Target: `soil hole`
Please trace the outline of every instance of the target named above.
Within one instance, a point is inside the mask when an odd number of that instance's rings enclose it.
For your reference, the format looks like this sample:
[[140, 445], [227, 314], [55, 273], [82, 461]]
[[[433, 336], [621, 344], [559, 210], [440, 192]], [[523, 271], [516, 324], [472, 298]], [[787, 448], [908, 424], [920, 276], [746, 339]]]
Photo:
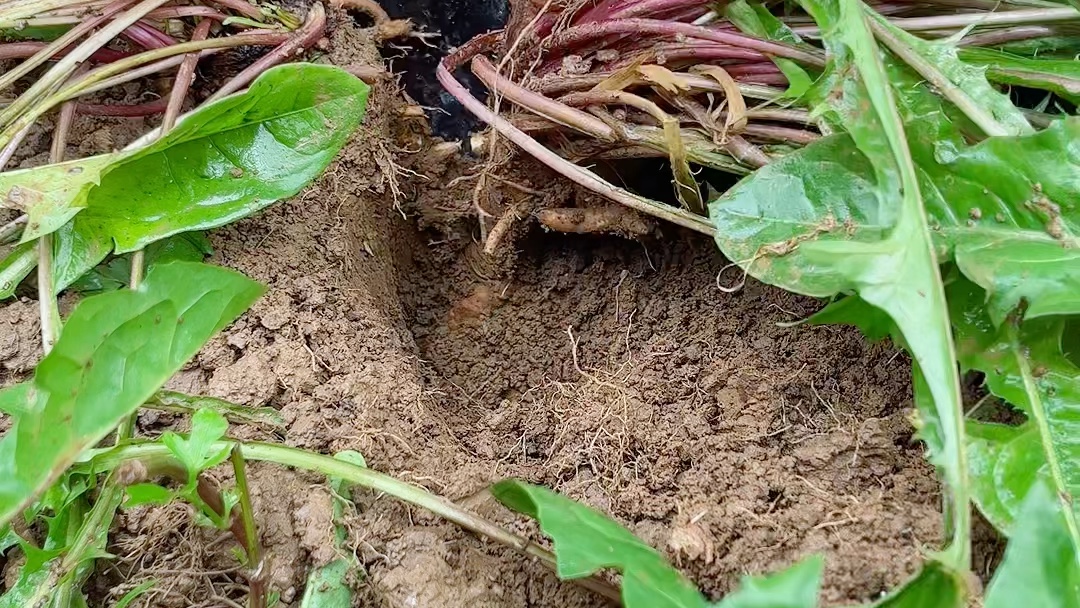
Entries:
[[[507, 0], [384, 0], [381, 5], [393, 19], [411, 19], [420, 31], [438, 33], [438, 37], [423, 40], [415, 39], [405, 45], [383, 46], [382, 51], [393, 72], [401, 75], [406, 92], [427, 111], [433, 132], [444, 139], [463, 139], [480, 124], [438, 84], [435, 72], [439, 62], [451, 50], [479, 34], [504, 27], [509, 15]], [[486, 99], [486, 90], [465, 68], [457, 72], [458, 79], [466, 83], [471, 92], [482, 101]]]

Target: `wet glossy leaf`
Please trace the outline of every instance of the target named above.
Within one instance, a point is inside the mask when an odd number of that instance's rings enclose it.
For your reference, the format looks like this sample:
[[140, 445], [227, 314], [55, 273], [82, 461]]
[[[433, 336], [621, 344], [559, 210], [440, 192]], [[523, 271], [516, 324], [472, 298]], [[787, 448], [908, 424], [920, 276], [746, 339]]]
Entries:
[[264, 291], [261, 286], [235, 272], [200, 264], [179, 262], [158, 266], [149, 272], [142, 287], [136, 291], [123, 290], [86, 298], [74, 309], [55, 348], [38, 364], [28, 396], [29, 404], [0, 442], [0, 525], [7, 522], [65, 470], [87, 448], [96, 443], [161, 387], [208, 339], [243, 312]]
[[[156, 264], [178, 261], [201, 261], [213, 251], [205, 232], [187, 232], [152, 243], [145, 248], [144, 265], [149, 268]], [[73, 290], [86, 293], [112, 291], [126, 286], [130, 280], [131, 270], [131, 255], [122, 255], [111, 259], [85, 274], [69, 286]]]
[[793, 566], [782, 572], [760, 577], [743, 577], [738, 588], [714, 606], [718, 608], [813, 608], [818, 605], [818, 595], [825, 561], [817, 555]]
[[137, 250], [155, 241], [178, 233], [214, 228], [249, 215], [297, 192], [320, 175], [363, 119], [369, 87], [345, 71], [329, 66], [308, 64], [288, 64], [266, 71], [247, 90], [203, 107], [186, 118], [166, 136], [143, 148], [68, 163], [0, 174], [0, 199], [31, 214], [24, 241], [58, 229], [55, 277], [59, 286], [66, 286], [102, 261], [114, 246], [119, 254]]
[[966, 604], [964, 598], [963, 583], [939, 563], [930, 560], [913, 579], [878, 602], [874, 604], [874, 608], [964, 608]]
[[[971, 441], [970, 458], [976, 501], [987, 516], [1003, 533], [1010, 534], [1017, 526], [1016, 517], [1029, 492], [1039, 479], [1045, 479], [1059, 496], [1071, 503], [1080, 493], [1080, 368], [1063, 355], [1062, 344], [1066, 323], [1061, 317], [1027, 321], [1017, 330], [1011, 320], [999, 328], [994, 325], [983, 310], [984, 295], [979, 288], [966, 281], [957, 281], [950, 285], [949, 297], [956, 329], [959, 359], [963, 368], [983, 371], [989, 391], [1019, 408], [1027, 415], [1029, 421], [1018, 427], [984, 424], [970, 424], [975, 434]], [[1074, 546], [1080, 551], [1080, 531], [1071, 530]], [[1080, 508], [1064, 515], [1071, 522], [1080, 519]]]
[[90, 271], [107, 257], [112, 250], [112, 243], [110, 239], [99, 236], [89, 231], [86, 226], [73, 221], [63, 225], [53, 236], [53, 274], [55, 290], [59, 293]]
[[1080, 608], [1080, 552], [1069, 539], [1076, 534], [1070, 531], [1064, 515], [1060, 499], [1045, 483], [1037, 483], [1028, 494], [1003, 559], [987, 589], [984, 604], [985, 608], [1013, 608], [1019, 606], [1037, 606], [1041, 608]]
[[136, 250], [155, 240], [182, 232], [212, 228], [243, 218], [283, 198], [292, 196], [320, 175], [361, 122], [369, 89], [361, 80], [336, 67], [309, 64], [289, 64], [274, 68], [261, 75], [246, 92], [205, 106], [184, 120], [159, 143], [137, 151], [114, 165], [88, 194], [86, 208], [76, 219], [98, 234], [112, 236], [120, 253]]
[[622, 572], [622, 601], [625, 608], [704, 608], [706, 601], [693, 584], [665, 562], [659, 554], [623, 527], [595, 510], [541, 487], [514, 480], [505, 480], [492, 486], [492, 493], [504, 505], [537, 520], [544, 534], [552, 538], [557, 559], [557, 573], [561, 579], [582, 578], [604, 568], [614, 568]]
[[36, 267], [38, 259], [36, 243], [22, 243], [12, 248], [0, 263], [0, 300], [12, 297], [19, 285]]
[[167, 488], [151, 483], [143, 483], [125, 487], [127, 497], [122, 506], [125, 508], [133, 508], [138, 506], [153, 505], [162, 505], [170, 503], [175, 496], [175, 494]]
[[[966, 505], [966, 467], [963, 456], [963, 415], [949, 319], [932, 238], [922, 204], [917, 171], [911, 157], [892, 90], [864, 17], [861, 3], [853, 0], [805, 0], [802, 4], [819, 23], [831, 59], [814, 92], [849, 134], [822, 139], [759, 170], [712, 203], [709, 214], [717, 228], [717, 241], [724, 254], [759, 279], [795, 292], [820, 297], [857, 293], [862, 300], [885, 311], [897, 325], [933, 397], [931, 407], [920, 412], [938, 429], [939, 444], [931, 446], [931, 460], [943, 470], [955, 504]], [[956, 509], [949, 566], [965, 569], [968, 531], [966, 509]]]

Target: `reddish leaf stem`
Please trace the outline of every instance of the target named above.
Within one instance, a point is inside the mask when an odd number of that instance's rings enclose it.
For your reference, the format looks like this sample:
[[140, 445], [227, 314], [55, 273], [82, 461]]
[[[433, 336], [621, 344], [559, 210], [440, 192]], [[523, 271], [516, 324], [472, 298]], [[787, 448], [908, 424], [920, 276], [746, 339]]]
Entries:
[[614, 130], [603, 121], [585, 112], [575, 109], [537, 93], [524, 88], [498, 73], [490, 61], [482, 55], [478, 55], [473, 58], [471, 66], [473, 72], [489, 90], [493, 96], [503, 97], [513, 103], [547, 119], [604, 141], [614, 142], [616, 138]]
[[[15, 59], [23, 59], [32, 57], [48, 47], [46, 43], [34, 41], [20, 41], [0, 44], [0, 60]], [[90, 55], [90, 61], [97, 63], [109, 63], [130, 56], [130, 53], [103, 48]], [[54, 54], [54, 57], [62, 57], [71, 49], [65, 49]]]
[[671, 14], [684, 11], [691, 8], [698, 9], [699, 14], [703, 14], [707, 7], [699, 0], [616, 0], [612, 2], [605, 2], [584, 13], [574, 24], [581, 24], [619, 19], [649, 16], [662, 16], [670, 18]]
[[497, 42], [497, 36], [489, 33], [475, 38], [445, 57], [437, 68], [436, 75], [442, 86], [470, 112], [488, 124], [539, 161], [578, 184], [602, 196], [636, 210], [712, 236], [714, 231], [710, 223], [704, 218], [633, 194], [612, 185], [591, 172], [560, 157], [502, 117], [496, 114], [472, 95], [464, 86], [453, 77], [452, 72], [485, 48], [489, 48]]
[[82, 115], [118, 117], [141, 117], [155, 115], [165, 112], [167, 105], [167, 99], [163, 98], [140, 104], [100, 104], [78, 103], [75, 111]]
[[139, 21], [131, 26], [121, 34], [124, 38], [141, 47], [148, 50], [163, 48], [177, 43], [178, 41], [165, 33], [153, 27], [144, 21]]
[[760, 52], [723, 44], [712, 43], [682, 44], [658, 44], [653, 47], [642, 51], [622, 53], [619, 59], [610, 65], [610, 69], [617, 69], [637, 63], [662, 63], [667, 66], [672, 63], [690, 61], [696, 64], [735, 60], [746, 61], [766, 61], [767, 57]]
[[[161, 129], [163, 134], [173, 127], [182, 110], [184, 101], [194, 80], [196, 68], [200, 57], [200, 53], [192, 53], [185, 56], [177, 73], [166, 108]], [[203, 20], [196, 27], [191, 36], [192, 41], [205, 40], [208, 36], [213, 22], [209, 20]]]
[[255, 20], [261, 21], [265, 16], [261, 9], [246, 0], [211, 0], [213, 3], [232, 10], [240, 14]]
[[563, 54], [574, 47], [595, 39], [613, 35], [628, 35], [641, 36], [647, 34], [716, 42], [741, 48], [755, 50], [764, 54], [792, 59], [814, 67], [823, 67], [825, 62], [822, 54], [792, 47], [781, 43], [757, 39], [740, 33], [676, 22], [634, 18], [608, 21], [571, 27], [550, 37], [546, 43], [547, 48], [552, 49], [553, 54]]
[[252, 82], [256, 77], [268, 69], [291, 58], [305, 49], [313, 45], [323, 36], [326, 26], [326, 15], [325, 10], [320, 2], [316, 2], [311, 5], [306, 20], [300, 28], [289, 34], [288, 38], [276, 48], [272, 50], [235, 76], [206, 101], [213, 101], [219, 99], [242, 89]]

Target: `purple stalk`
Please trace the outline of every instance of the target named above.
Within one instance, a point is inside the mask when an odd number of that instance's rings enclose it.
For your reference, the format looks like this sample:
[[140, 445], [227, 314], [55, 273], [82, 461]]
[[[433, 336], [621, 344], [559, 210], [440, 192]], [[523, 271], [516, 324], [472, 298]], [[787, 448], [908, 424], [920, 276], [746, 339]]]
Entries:
[[1056, 29], [1049, 27], [1032, 25], [996, 30], [964, 37], [957, 43], [961, 46], [994, 46], [1007, 43], [1056, 35]]
[[541, 162], [576, 183], [602, 196], [636, 210], [709, 235], [714, 235], [714, 229], [707, 219], [666, 205], [662, 205], [613, 186], [589, 171], [559, 156], [494, 112], [478, 100], [459, 82], [452, 76], [452, 71], [483, 49], [488, 48], [497, 42], [497, 37], [489, 33], [475, 38], [445, 57], [439, 64], [436, 73], [438, 79], [448, 93], [458, 100], [468, 111], [482, 120]]
[[206, 6], [172, 6], [155, 10], [148, 13], [147, 18], [153, 20], [162, 20], [189, 17], [200, 17], [223, 21], [229, 16]]
[[145, 49], [150, 50], [170, 46], [177, 43], [178, 41], [150, 25], [144, 21], [140, 20], [124, 31], [121, 35], [133, 43]]
[[621, 57], [615, 62], [604, 68], [617, 69], [641, 62], [650, 63], [654, 62], [665, 64], [677, 62], [690, 61], [697, 63], [710, 63], [723, 60], [756, 61], [763, 61], [768, 59], [761, 52], [721, 44], [703, 43], [699, 44], [662, 44], [642, 51], [622, 53]]
[[574, 22], [578, 25], [603, 21], [650, 16], [666, 16], [670, 13], [684, 10], [688, 8], [702, 8], [703, 3], [699, 0], [624, 0], [608, 3], [598, 6], [588, 11]]
[[244, 88], [264, 71], [291, 58], [298, 53], [316, 43], [324, 35], [326, 24], [326, 13], [321, 3], [317, 2], [310, 7], [306, 20], [301, 27], [290, 34], [286, 41], [260, 58], [238, 74], [210, 97], [207, 101], [213, 101], [231, 94]]
[[594, 137], [602, 141], [615, 141], [616, 137], [613, 129], [603, 121], [588, 113], [571, 108], [564, 104], [524, 88], [498, 73], [489, 60], [482, 55], [476, 55], [472, 61], [472, 71], [490, 91], [493, 97], [500, 96], [549, 120]]
[[[33, 41], [25, 41], [23, 42], [0, 43], [0, 60], [11, 59], [22, 59], [31, 57], [47, 47], [45, 43]], [[102, 48], [91, 55], [90, 60], [97, 63], [109, 63], [129, 56], [131, 54], [106, 48]], [[53, 56], [62, 56], [68, 51], [66, 49]]]
[[118, 117], [141, 117], [161, 114], [166, 110], [167, 100], [163, 98], [153, 101], [135, 105], [121, 104], [96, 104], [78, 103], [75, 109], [76, 113], [83, 115]]
[[733, 76], [739, 84], [758, 85], [781, 87], [785, 87], [789, 85], [787, 78], [780, 72], [775, 74], [749, 74], [737, 76]]
[[649, 34], [712, 41], [746, 49], [755, 50], [765, 54], [792, 59], [811, 66], [824, 67], [824, 59], [821, 54], [802, 50], [784, 44], [762, 40], [739, 33], [681, 23], [647, 19], [622, 19], [571, 27], [549, 38], [547, 46], [555, 51], [564, 54], [571, 48], [594, 39], [614, 35], [631, 35], [640, 36]]
[[[197, 66], [200, 57], [200, 53], [192, 53], [185, 56], [176, 76], [166, 107], [161, 128], [163, 134], [172, 129], [182, 110], [183, 105], [194, 79]], [[213, 22], [209, 19], [200, 21], [192, 33], [191, 41], [205, 40], [209, 35]]]
[[711, 236], [715, 232], [706, 219], [669, 206], [661, 205], [613, 186], [591, 172], [560, 157], [479, 102], [466, 88], [454, 79], [448, 67], [452, 62], [444, 59], [436, 70], [437, 78], [446, 90], [473, 114], [550, 168], [589, 190], [620, 204]]
[[252, 19], [261, 21], [264, 17], [262, 11], [256, 6], [246, 0], [210, 0], [215, 4], [225, 7]]
[[725, 70], [733, 77], [744, 75], [775, 74], [780, 74], [781, 72], [775, 64], [771, 63], [749, 63], [736, 65], [725, 66]]

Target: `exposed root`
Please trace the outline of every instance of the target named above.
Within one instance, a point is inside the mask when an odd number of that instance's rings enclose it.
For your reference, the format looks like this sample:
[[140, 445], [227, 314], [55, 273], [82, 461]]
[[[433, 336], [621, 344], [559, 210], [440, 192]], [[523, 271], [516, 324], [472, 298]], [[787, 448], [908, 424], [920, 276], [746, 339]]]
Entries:
[[651, 233], [655, 228], [654, 224], [630, 209], [620, 206], [610, 205], [597, 208], [552, 208], [538, 211], [536, 215], [541, 224], [548, 229], [561, 232], [582, 234], [595, 233], [612, 233], [630, 238], [641, 237]]

